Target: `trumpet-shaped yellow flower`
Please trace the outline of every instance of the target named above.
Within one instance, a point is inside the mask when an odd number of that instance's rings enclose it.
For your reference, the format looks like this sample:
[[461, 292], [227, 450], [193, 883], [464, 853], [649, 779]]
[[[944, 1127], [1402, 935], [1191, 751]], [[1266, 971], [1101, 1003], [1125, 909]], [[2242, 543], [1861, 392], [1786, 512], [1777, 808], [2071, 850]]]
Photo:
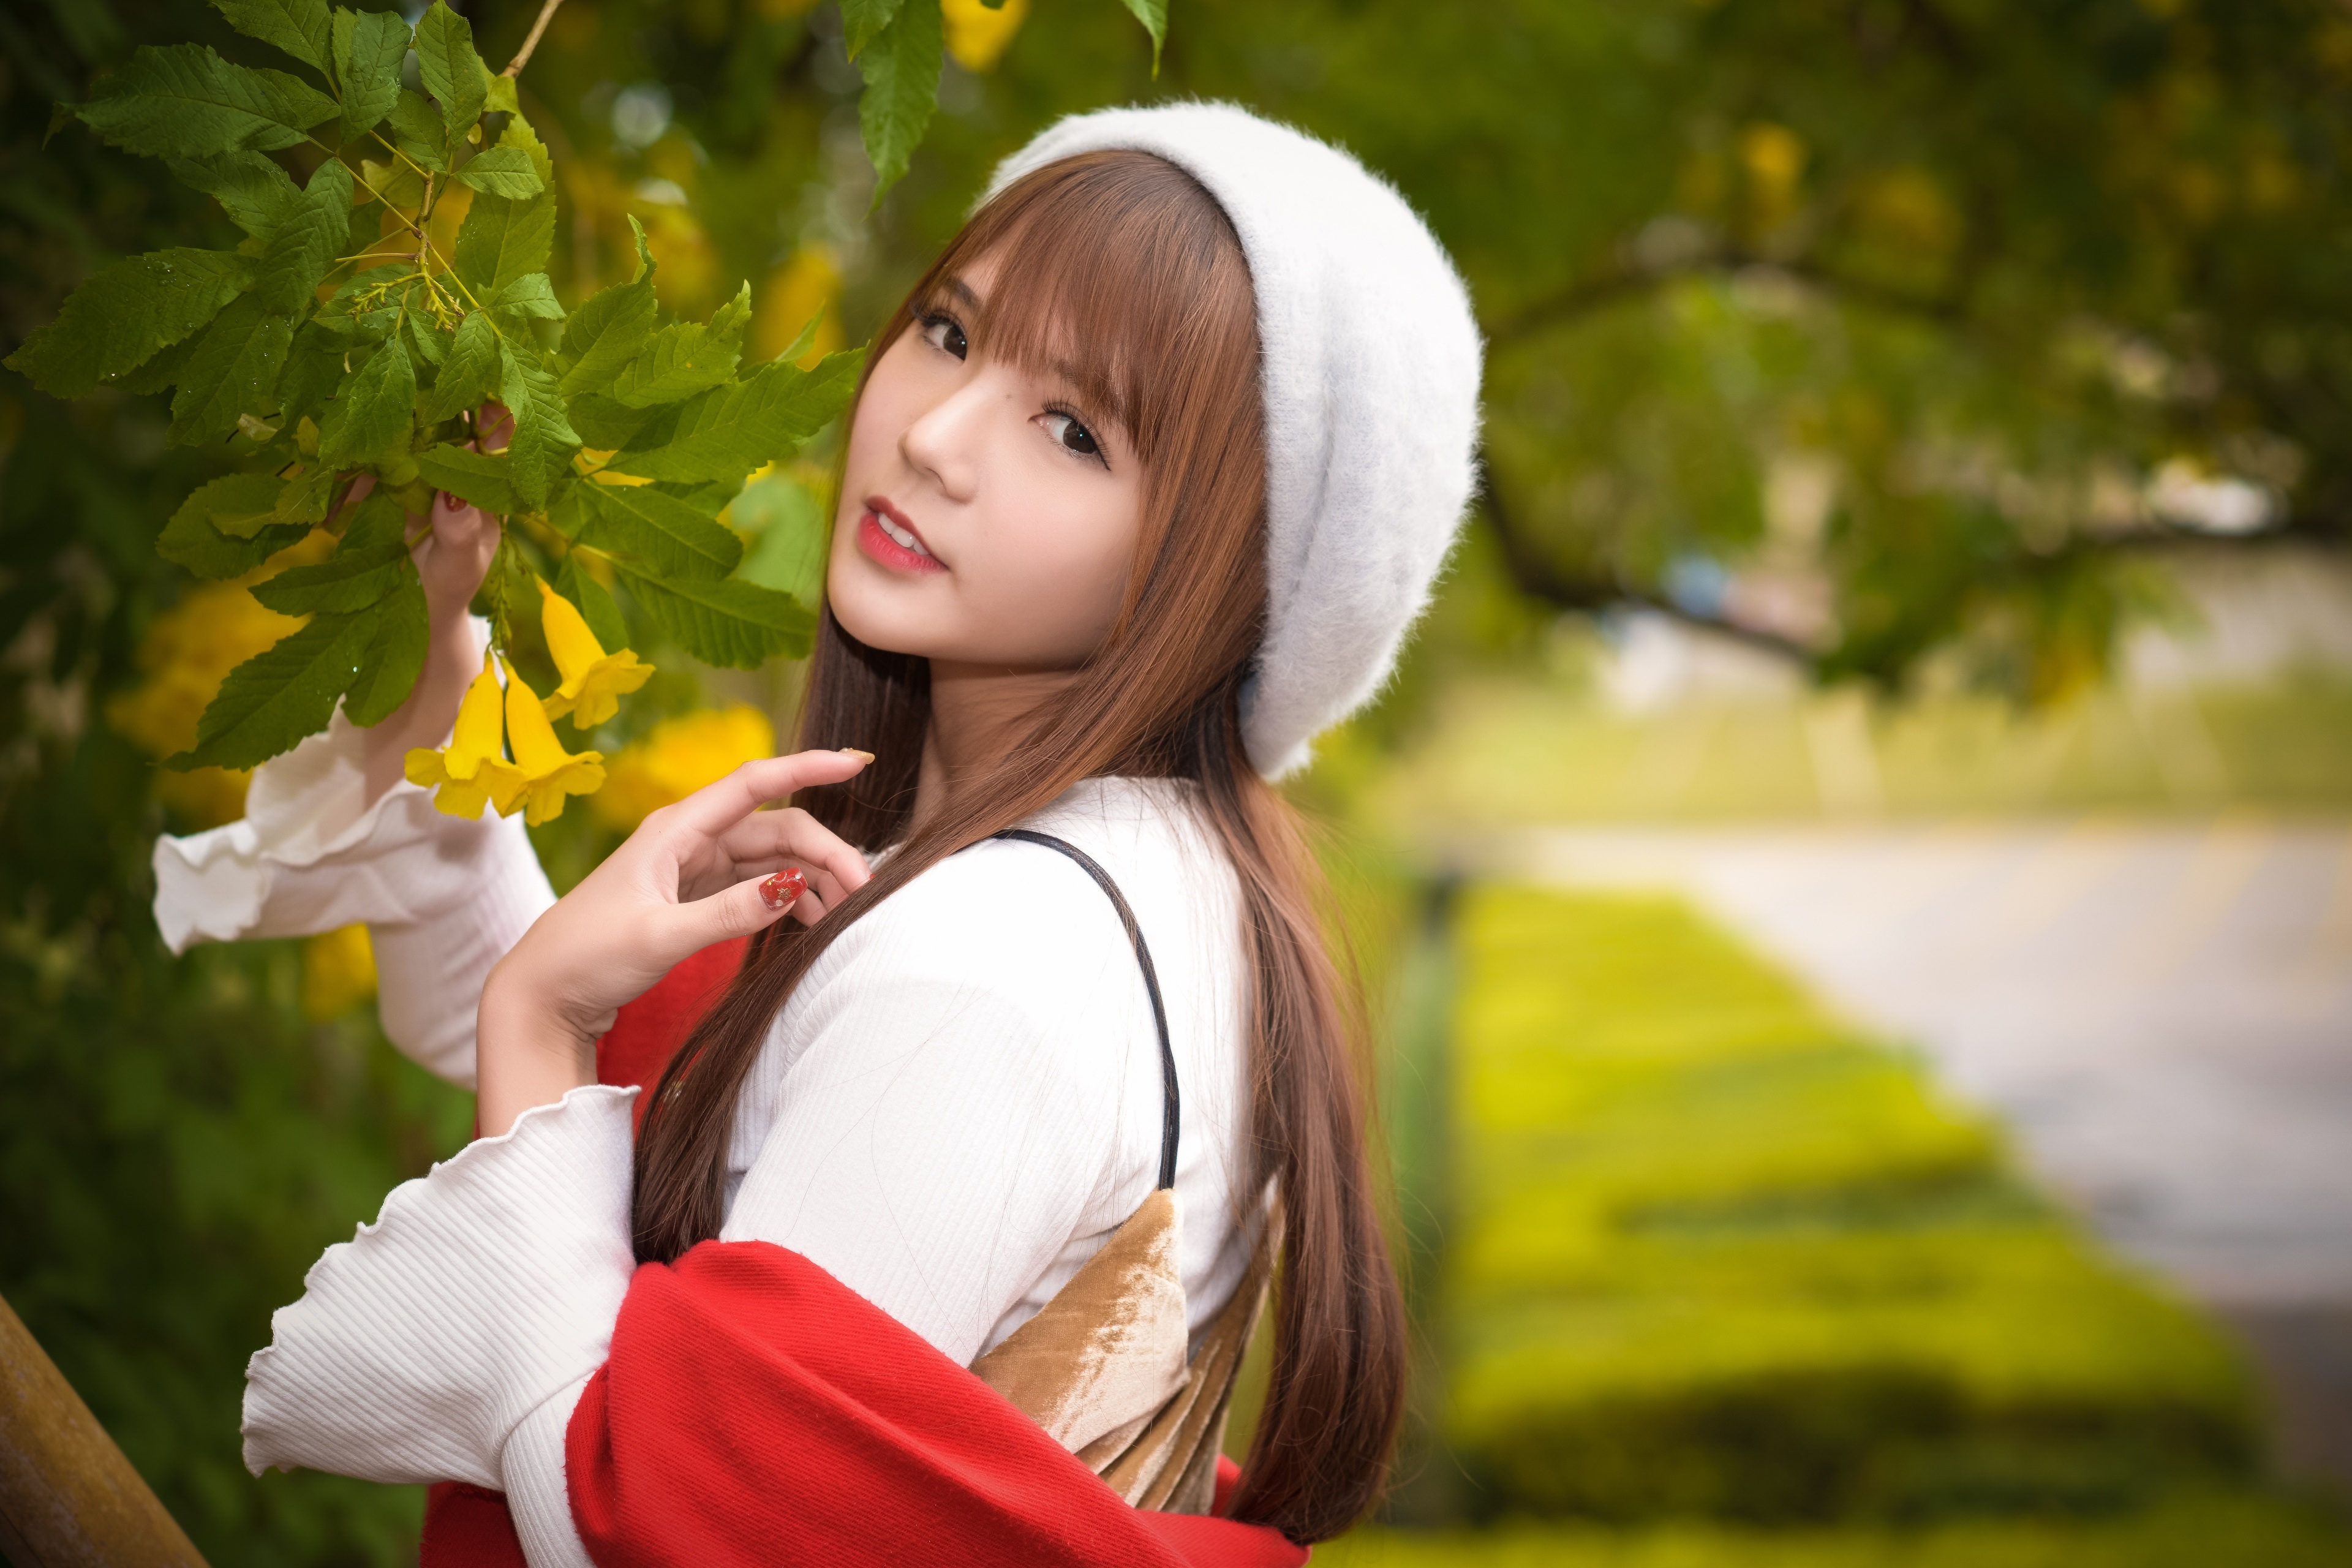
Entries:
[[449, 815], [476, 819], [511, 770], [502, 755], [502, 696], [490, 655], [486, 649], [483, 670], [469, 688], [462, 702], [450, 744], [441, 751], [416, 747], [406, 753], [404, 771], [409, 781], [424, 787], [436, 787], [436, 809]]
[[593, 751], [575, 754], [563, 752], [541, 699], [509, 668], [506, 696], [506, 722], [514, 762], [501, 765], [490, 786], [501, 815], [511, 815], [520, 804], [525, 810], [527, 823], [536, 826], [561, 814], [567, 795], [592, 794], [603, 786], [606, 776], [601, 754]]
[[575, 605], [557, 594], [542, 580], [538, 584], [542, 598], [542, 625], [549, 648], [562, 677], [560, 686], [544, 702], [545, 714], [551, 718], [571, 714], [575, 726], [585, 730], [606, 721], [617, 711], [619, 697], [640, 689], [656, 668], [640, 662], [633, 651], [625, 647], [607, 654]]

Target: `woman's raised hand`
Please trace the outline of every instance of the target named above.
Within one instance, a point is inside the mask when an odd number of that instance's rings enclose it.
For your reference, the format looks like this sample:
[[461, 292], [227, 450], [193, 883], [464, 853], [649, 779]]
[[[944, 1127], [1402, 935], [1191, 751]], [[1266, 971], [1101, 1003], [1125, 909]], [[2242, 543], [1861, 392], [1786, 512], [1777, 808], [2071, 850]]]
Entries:
[[[427, 656], [411, 696], [387, 718], [365, 732], [363, 746], [364, 796], [372, 803], [403, 777], [405, 754], [414, 748], [437, 748], [447, 739], [467, 688], [480, 670], [482, 653], [469, 624], [469, 605], [484, 581], [503, 536], [499, 520], [453, 494], [436, 493], [428, 514], [408, 514], [407, 528], [428, 608]], [[487, 404], [476, 415], [476, 448], [497, 451], [508, 443], [514, 425], [510, 414], [499, 404]], [[343, 504], [354, 508], [373, 489], [373, 476], [362, 475]]]
[[646, 991], [677, 963], [713, 943], [758, 931], [787, 915], [812, 924], [864, 884], [870, 873], [859, 853], [800, 809], [759, 810], [801, 788], [845, 782], [871, 760], [863, 752], [818, 751], [749, 763], [711, 785], [648, 816], [625, 844], [540, 919], [490, 973], [478, 1018], [478, 1114], [483, 1135], [502, 1134], [523, 1110], [595, 1080], [594, 1045], [620, 1007]]

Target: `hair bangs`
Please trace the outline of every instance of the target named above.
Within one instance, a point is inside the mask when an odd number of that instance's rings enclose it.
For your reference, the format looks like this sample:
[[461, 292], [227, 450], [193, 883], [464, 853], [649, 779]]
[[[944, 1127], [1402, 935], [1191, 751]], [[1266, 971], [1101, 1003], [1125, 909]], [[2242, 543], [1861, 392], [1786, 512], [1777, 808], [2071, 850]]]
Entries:
[[991, 280], [969, 329], [977, 346], [1031, 374], [1066, 382], [1089, 416], [1118, 423], [1148, 466], [1160, 458], [1183, 398], [1168, 395], [1190, 381], [1185, 368], [1223, 357], [1213, 352], [1239, 330], [1255, 339], [1254, 301], [1243, 251], [1222, 208], [1189, 174], [1150, 153], [1108, 152], [1066, 160], [1016, 182], [982, 210], [929, 275], [919, 297], [935, 301], [950, 282], [986, 264]]

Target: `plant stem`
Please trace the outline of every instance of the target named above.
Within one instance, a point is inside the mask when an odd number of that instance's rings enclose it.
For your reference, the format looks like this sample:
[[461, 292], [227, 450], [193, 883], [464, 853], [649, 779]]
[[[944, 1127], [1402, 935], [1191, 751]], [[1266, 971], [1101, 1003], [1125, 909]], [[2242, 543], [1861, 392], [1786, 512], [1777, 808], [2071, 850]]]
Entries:
[[531, 28], [516, 54], [501, 74], [509, 79], [516, 79], [533, 53], [562, 0], [545, 0]]

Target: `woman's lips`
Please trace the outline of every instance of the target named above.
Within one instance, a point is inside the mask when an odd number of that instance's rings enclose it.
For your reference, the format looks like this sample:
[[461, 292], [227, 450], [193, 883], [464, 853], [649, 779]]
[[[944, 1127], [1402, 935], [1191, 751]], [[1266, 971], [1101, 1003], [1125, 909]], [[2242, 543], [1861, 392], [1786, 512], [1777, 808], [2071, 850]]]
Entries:
[[890, 570], [914, 574], [944, 572], [944, 564], [931, 554], [908, 520], [883, 497], [868, 497], [857, 527], [857, 544], [865, 554]]

